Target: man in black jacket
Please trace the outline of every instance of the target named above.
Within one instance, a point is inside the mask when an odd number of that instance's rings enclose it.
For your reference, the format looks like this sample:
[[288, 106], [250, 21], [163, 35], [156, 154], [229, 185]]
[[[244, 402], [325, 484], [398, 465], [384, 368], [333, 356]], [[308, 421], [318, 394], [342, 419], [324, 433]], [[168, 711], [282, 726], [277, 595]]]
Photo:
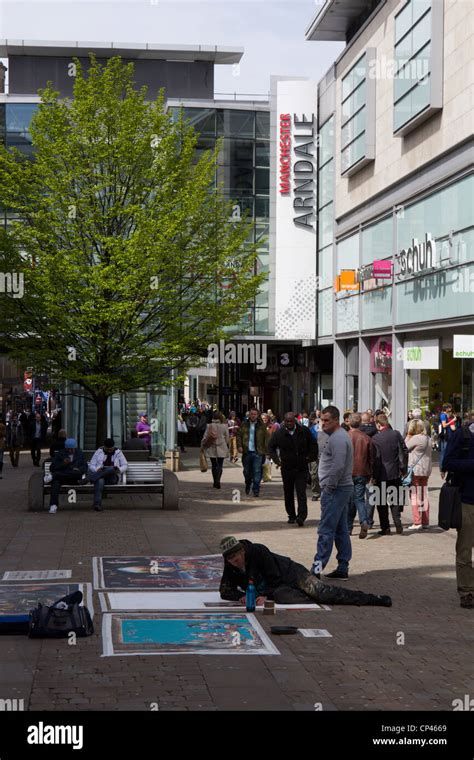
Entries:
[[456, 573], [458, 593], [461, 607], [470, 609], [474, 609], [474, 568], [472, 560], [472, 555], [474, 544], [474, 414], [464, 427], [457, 430], [451, 435], [448, 441], [443, 460], [443, 469], [454, 474], [455, 483], [459, 485], [462, 507], [462, 524], [458, 532], [456, 544]]
[[[375, 500], [379, 516], [381, 529], [378, 534], [383, 536], [391, 534], [388, 512], [388, 507], [390, 507], [397, 534], [402, 534], [401, 511], [402, 507], [400, 489], [402, 476], [406, 473], [408, 464], [408, 450], [399, 431], [392, 429], [385, 414], [379, 414], [376, 419], [376, 424], [378, 432], [372, 439], [375, 446], [374, 479], [376, 488], [375, 493]], [[373, 506], [373, 493], [369, 499], [369, 503]]]
[[52, 476], [51, 487], [50, 507], [49, 512], [53, 514], [57, 512], [60, 491], [61, 485], [66, 484], [74, 485], [80, 483], [87, 471], [87, 465], [82, 450], [78, 449], [75, 439], [66, 439], [63, 449], [57, 450], [51, 464], [50, 471]]
[[[281, 466], [286, 511], [288, 515], [288, 523], [292, 524], [296, 523], [302, 528], [308, 515], [306, 492], [309, 462], [316, 461], [318, 454], [318, 445], [308, 427], [297, 424], [294, 412], [289, 412], [285, 414], [283, 426], [271, 436], [268, 446], [269, 455], [276, 464]], [[294, 493], [296, 488], [298, 514], [295, 513]]]
[[41, 457], [41, 448], [45, 445], [48, 425], [45, 415], [37, 411], [29, 422], [29, 439], [31, 443], [31, 454], [34, 467], [35, 466], [39, 466]]
[[392, 602], [390, 596], [380, 596], [330, 585], [321, 581], [303, 566], [287, 557], [275, 554], [262, 544], [255, 544], [245, 539], [238, 540], [231, 535], [222, 539], [220, 546], [224, 559], [224, 570], [220, 585], [220, 595], [223, 600], [238, 601], [245, 606], [245, 591], [250, 580], [254, 583], [257, 596], [257, 605], [263, 605], [266, 599], [271, 599], [280, 604], [307, 604], [313, 602], [324, 604], [366, 605], [375, 606], [391, 606]]

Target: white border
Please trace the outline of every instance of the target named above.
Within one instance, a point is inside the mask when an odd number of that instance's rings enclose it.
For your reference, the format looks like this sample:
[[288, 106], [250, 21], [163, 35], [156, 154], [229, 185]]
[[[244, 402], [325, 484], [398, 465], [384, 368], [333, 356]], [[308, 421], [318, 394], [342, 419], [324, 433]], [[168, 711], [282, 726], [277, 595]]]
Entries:
[[[157, 593], [161, 596], [170, 595], [175, 591], [142, 590], [135, 589], [128, 592], [118, 591], [103, 591], [99, 592], [100, 608], [102, 612], [210, 612], [228, 612], [243, 611], [244, 607], [240, 604], [236, 603], [224, 607], [212, 604], [200, 606], [190, 606], [185, 604], [181, 607], [167, 607], [158, 605], [152, 608], [145, 606], [120, 606], [113, 606], [111, 599], [111, 594], [129, 594], [133, 596], [149, 595]], [[307, 610], [311, 611], [330, 610], [331, 608], [326, 605], [320, 605], [315, 602], [306, 604], [275, 604], [275, 611]], [[264, 611], [264, 605], [259, 605], [255, 608], [259, 611]], [[176, 590], [176, 595], [182, 595], [185, 589]], [[194, 592], [199, 595], [199, 589]]]
[[[103, 652], [102, 657], [113, 656], [169, 656], [192, 655], [196, 656], [207, 655], [215, 655], [246, 656], [265, 655], [272, 656], [281, 654], [253, 614], [244, 613], [244, 615], [259, 635], [265, 647], [251, 651], [209, 650], [203, 650], [196, 652], [191, 651], [187, 652], [180, 651], [172, 652], [152, 652], [148, 651], [142, 652], [115, 652], [113, 647], [112, 634], [112, 619], [113, 615], [124, 615], [124, 613], [108, 612], [103, 615], [102, 631], [103, 645]], [[141, 617], [136, 613], [129, 613], [129, 617]], [[210, 612], [209, 616], [216, 613]], [[168, 619], [173, 619], [171, 615]]]
[[[25, 583], [37, 581], [58, 581], [70, 579], [72, 576], [72, 570], [68, 569], [69, 570], [25, 570], [5, 571], [1, 580], [3, 582], [16, 582], [25, 584]], [[64, 574], [54, 577], [49, 577], [33, 576], [29, 578], [13, 578], [7, 577], [12, 573], [19, 573], [17, 572], [34, 573], [51, 573], [58, 572]]]

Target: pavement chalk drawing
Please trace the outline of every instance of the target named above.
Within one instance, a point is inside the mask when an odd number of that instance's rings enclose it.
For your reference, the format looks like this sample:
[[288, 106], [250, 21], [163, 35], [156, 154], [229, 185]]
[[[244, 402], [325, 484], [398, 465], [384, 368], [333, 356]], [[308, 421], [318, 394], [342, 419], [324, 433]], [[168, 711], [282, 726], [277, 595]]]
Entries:
[[103, 617], [102, 635], [104, 647], [103, 656], [196, 654], [201, 655], [279, 655], [280, 653], [253, 615], [244, 613], [143, 613], [139, 614], [127, 613], [106, 613]]
[[92, 589], [91, 584], [79, 583], [38, 583], [18, 584], [12, 585], [0, 584], [0, 615], [24, 615], [41, 603], [47, 606], [51, 605], [62, 597], [78, 590], [83, 593], [83, 602], [88, 608], [92, 617], [93, 613], [92, 598]]
[[223, 559], [221, 555], [206, 555], [197, 557], [159, 556], [103, 557], [93, 557], [94, 585], [96, 589], [105, 590], [142, 590], [146, 589], [153, 590], [218, 590], [223, 570]]

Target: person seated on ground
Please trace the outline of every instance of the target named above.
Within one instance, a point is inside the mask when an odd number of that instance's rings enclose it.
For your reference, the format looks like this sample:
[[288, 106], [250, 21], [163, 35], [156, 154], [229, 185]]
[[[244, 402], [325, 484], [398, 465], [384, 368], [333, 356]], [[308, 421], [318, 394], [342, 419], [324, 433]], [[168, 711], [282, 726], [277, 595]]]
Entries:
[[136, 430], [131, 430], [129, 438], [124, 442], [123, 449], [127, 451], [132, 450], [147, 451], [148, 448], [144, 440], [139, 438]]
[[95, 452], [89, 464], [88, 477], [89, 481], [94, 484], [94, 501], [92, 508], [96, 511], [103, 511], [102, 502], [102, 496], [104, 485], [113, 485], [117, 483], [121, 474], [127, 470], [128, 464], [123, 452], [115, 446], [113, 438], [108, 438], [104, 441], [104, 445]]
[[61, 485], [67, 484], [72, 485], [80, 483], [85, 477], [87, 466], [82, 450], [78, 448], [75, 439], [69, 438], [65, 440], [64, 448], [56, 451], [50, 467], [51, 481], [51, 487], [50, 506], [49, 513], [57, 513], [59, 496]]
[[50, 447], [50, 457], [54, 458], [56, 451], [64, 450], [65, 446], [65, 442], [67, 438], [67, 433], [65, 429], [60, 429], [56, 437], [53, 441]]
[[323, 582], [303, 566], [287, 557], [273, 553], [265, 545], [253, 543], [246, 539], [238, 539], [233, 536], [227, 536], [220, 541], [220, 548], [224, 558], [224, 570], [219, 589], [221, 598], [225, 600], [238, 601], [245, 606], [245, 591], [251, 578], [256, 588], [257, 605], [263, 605], [266, 598], [281, 604], [307, 604], [313, 602], [328, 604], [384, 606], [388, 607], [392, 605], [391, 597], [370, 594], [339, 587]]

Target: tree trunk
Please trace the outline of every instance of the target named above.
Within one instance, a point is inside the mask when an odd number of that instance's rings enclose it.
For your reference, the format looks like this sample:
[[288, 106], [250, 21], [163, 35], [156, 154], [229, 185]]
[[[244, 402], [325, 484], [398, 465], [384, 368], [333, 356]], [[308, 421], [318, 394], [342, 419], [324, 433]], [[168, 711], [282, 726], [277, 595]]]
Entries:
[[96, 443], [96, 447], [98, 448], [102, 446], [107, 435], [107, 406], [108, 396], [104, 395], [97, 395], [95, 401], [97, 409]]

